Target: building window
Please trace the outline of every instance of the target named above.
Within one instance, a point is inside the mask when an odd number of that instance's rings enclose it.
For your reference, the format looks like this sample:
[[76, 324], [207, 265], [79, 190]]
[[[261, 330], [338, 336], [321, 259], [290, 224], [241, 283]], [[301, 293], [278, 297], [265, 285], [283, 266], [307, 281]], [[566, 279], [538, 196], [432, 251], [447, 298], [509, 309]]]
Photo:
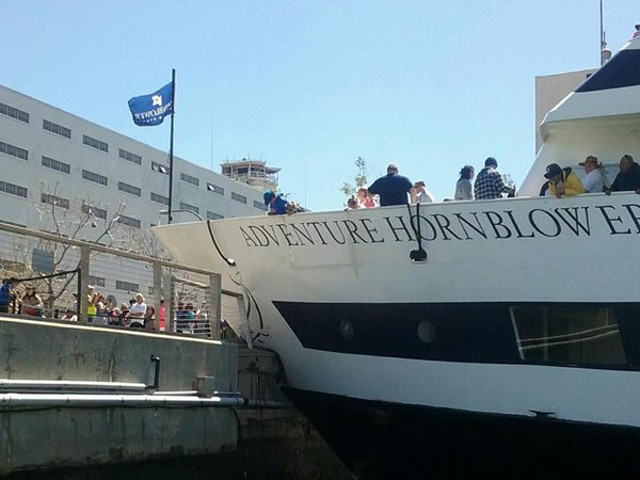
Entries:
[[138, 292], [139, 290], [139, 285], [135, 283], [120, 280], [116, 280], [115, 283], [115, 287], [117, 290], [121, 290], [131, 292]]
[[19, 147], [4, 143], [0, 141], [0, 152], [23, 160], [28, 160], [28, 151]]
[[27, 188], [23, 187], [17, 185], [2, 181], [0, 181], [0, 192], [3, 192], [9, 194], [26, 198], [28, 192]]
[[253, 203], [254, 207], [261, 210], [266, 211], [267, 211], [268, 207], [263, 203], [265, 202], [261, 202], [254, 200]]
[[518, 347], [521, 359], [532, 362], [579, 365], [625, 365], [626, 359], [615, 309], [597, 306], [570, 305], [572, 306], [517, 306], [510, 309]]
[[149, 295], [153, 295], [155, 294], [155, 290], [153, 286], [148, 286], [148, 293]]
[[117, 220], [117, 222], [126, 225], [136, 228], [141, 228], [141, 224], [140, 220], [130, 217], [122, 215], [120, 215]]
[[89, 215], [93, 215], [97, 218], [99, 218], [105, 220], [107, 219], [107, 210], [85, 204], [83, 204], [81, 208], [82, 208], [82, 212]]
[[83, 170], [82, 173], [82, 178], [105, 186], [109, 183], [107, 177], [96, 173], [85, 170]]
[[104, 152], [108, 152], [108, 144], [99, 140], [93, 138], [86, 135], [83, 135], [83, 144], [87, 145], [102, 151]]
[[180, 179], [188, 183], [192, 184], [196, 186], [199, 186], [199, 180], [198, 178], [182, 172], [180, 174]]
[[170, 171], [169, 167], [161, 164], [154, 161], [152, 161], [151, 165], [151, 169], [156, 172], [168, 175]]
[[138, 196], [140, 197], [141, 195], [141, 189], [138, 187], [119, 181], [118, 184], [118, 189], [123, 192]]
[[141, 165], [142, 163], [142, 157], [133, 153], [130, 152], [123, 149], [119, 149], [119, 157], [126, 160], [136, 164]]
[[234, 192], [231, 193], [231, 198], [236, 201], [246, 204], [247, 202], [247, 197], [236, 193]]
[[42, 165], [46, 167], [66, 174], [70, 174], [70, 165], [66, 163], [53, 159], [48, 157], [42, 156]]
[[105, 277], [96, 276], [92, 275], [88, 275], [88, 282], [89, 284], [94, 286], [105, 287], [106, 285], [106, 281]]
[[207, 190], [218, 194], [220, 195], [224, 195], [224, 188], [208, 182], [207, 185]]
[[41, 202], [47, 204], [54, 206], [60, 207], [65, 209], [69, 209], [69, 200], [64, 198], [49, 194], [45, 193], [41, 193]]
[[168, 206], [169, 204], [169, 198], [165, 196], [152, 192], [150, 194], [150, 200], [157, 203]]
[[71, 138], [71, 130], [68, 128], [43, 119], [43, 129], [47, 130], [58, 135], [63, 136], [67, 138]]
[[16, 119], [25, 123], [29, 123], [29, 113], [7, 105], [0, 103], [0, 114], [2, 114]]
[[224, 216], [214, 212], [208, 211], [206, 213], [207, 220], [213, 220], [220, 219], [224, 218]]
[[191, 205], [183, 202], [180, 202], [180, 209], [187, 210], [197, 213], [199, 213], [199, 208], [196, 206]]

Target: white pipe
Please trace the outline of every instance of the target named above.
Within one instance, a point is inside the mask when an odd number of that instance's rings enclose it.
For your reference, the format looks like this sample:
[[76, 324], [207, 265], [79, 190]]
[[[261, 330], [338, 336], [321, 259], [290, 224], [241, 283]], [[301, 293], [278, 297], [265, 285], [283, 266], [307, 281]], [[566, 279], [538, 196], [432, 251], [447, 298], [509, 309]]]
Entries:
[[77, 391], [82, 390], [105, 391], [143, 391], [148, 387], [143, 383], [111, 382], [85, 381], [69, 381], [65, 380], [61, 381], [49, 380], [22, 380], [0, 379], [0, 390], [72, 390]]
[[78, 407], [93, 406], [97, 407], [120, 406], [145, 406], [149, 407], [168, 406], [193, 406], [220, 407], [243, 406], [247, 404], [247, 400], [241, 397], [209, 397], [203, 398], [195, 396], [149, 395], [119, 395], [97, 394], [62, 394], [6, 393], [0, 395], [0, 406], [8, 407], [13, 406], [59, 406]]

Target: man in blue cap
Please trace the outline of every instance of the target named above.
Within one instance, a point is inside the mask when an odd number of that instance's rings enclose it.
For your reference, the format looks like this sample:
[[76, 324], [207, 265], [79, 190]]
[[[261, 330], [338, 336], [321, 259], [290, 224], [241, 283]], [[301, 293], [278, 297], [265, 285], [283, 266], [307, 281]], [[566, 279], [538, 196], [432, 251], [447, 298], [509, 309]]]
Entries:
[[287, 207], [288, 203], [280, 194], [276, 194], [271, 190], [266, 190], [263, 195], [264, 202], [269, 208], [268, 215], [274, 215], [287, 214]]

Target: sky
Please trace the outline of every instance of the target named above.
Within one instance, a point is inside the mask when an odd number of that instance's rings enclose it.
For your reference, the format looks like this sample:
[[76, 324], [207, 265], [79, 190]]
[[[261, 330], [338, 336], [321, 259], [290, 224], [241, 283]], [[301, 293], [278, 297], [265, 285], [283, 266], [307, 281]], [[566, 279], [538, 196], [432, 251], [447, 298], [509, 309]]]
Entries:
[[[171, 68], [176, 69], [175, 155], [220, 173], [221, 162], [249, 157], [282, 169], [279, 176], [280, 190], [313, 211], [341, 209], [346, 200], [340, 189], [344, 181], [354, 183], [356, 158], [365, 157], [369, 184], [385, 172], [387, 163], [395, 163], [410, 180], [423, 179], [438, 201], [452, 196], [461, 166], [472, 164], [479, 170], [488, 155], [498, 159], [500, 172], [510, 174], [517, 185], [522, 182], [535, 157], [535, 77], [599, 66], [600, 0], [449, 0], [442, 1], [322, 0], [206, 0], [109, 0], [0, 0], [3, 27], [0, 32], [0, 84], [167, 152], [169, 148], [169, 121], [157, 127], [135, 127], [126, 104], [130, 97], [151, 93], [171, 81]], [[630, 38], [640, 18], [637, 0], [603, 0], [604, 27], [609, 48], [615, 53]]]

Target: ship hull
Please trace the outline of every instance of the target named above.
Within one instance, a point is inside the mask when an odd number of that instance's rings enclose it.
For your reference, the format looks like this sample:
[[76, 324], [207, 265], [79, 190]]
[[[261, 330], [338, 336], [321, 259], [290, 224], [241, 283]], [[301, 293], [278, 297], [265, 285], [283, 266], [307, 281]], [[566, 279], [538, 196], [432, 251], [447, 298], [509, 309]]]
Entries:
[[422, 478], [437, 479], [485, 477], [494, 478], [571, 478], [600, 476], [604, 478], [637, 478], [640, 472], [637, 450], [640, 445], [640, 434], [637, 429], [585, 423], [563, 422], [542, 415], [536, 418], [480, 414], [448, 409], [362, 400], [314, 392], [289, 389], [287, 393], [314, 424], [346, 465], [359, 479]]

